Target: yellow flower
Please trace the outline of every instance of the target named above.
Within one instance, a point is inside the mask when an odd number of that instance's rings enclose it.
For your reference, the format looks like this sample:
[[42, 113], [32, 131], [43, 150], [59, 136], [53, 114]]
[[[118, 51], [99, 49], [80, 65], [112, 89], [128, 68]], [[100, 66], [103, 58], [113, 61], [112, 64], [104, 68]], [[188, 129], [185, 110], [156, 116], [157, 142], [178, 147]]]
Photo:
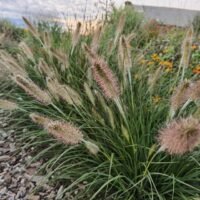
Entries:
[[200, 64], [198, 65], [192, 70], [194, 74], [200, 74]]
[[167, 68], [173, 68], [173, 63], [168, 61], [162, 61], [159, 63], [162, 67], [163, 66]]
[[150, 61], [147, 63], [147, 65], [151, 65], [156, 64], [152, 61]]
[[199, 47], [198, 46], [194, 44], [194, 46], [193, 44], [191, 48], [193, 49], [191, 50], [195, 50]]
[[173, 68], [173, 63], [168, 61], [162, 61], [158, 64], [166, 68], [166, 72], [171, 72]]
[[156, 104], [160, 102], [161, 101], [161, 97], [157, 95], [155, 96], [153, 96], [153, 103]]
[[151, 55], [152, 60], [158, 62], [160, 61], [160, 56], [159, 58], [158, 54], [155, 53]]

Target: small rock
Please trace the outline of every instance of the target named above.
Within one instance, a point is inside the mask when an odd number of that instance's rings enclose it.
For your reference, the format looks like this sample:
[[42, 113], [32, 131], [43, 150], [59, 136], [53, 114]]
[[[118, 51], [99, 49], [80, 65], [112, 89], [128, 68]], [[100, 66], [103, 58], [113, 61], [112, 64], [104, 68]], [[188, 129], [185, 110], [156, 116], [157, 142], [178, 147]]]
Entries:
[[7, 123], [3, 123], [2, 126], [3, 128], [9, 125]]
[[[5, 131], [1, 129], [0, 132], [0, 136], [3, 138], [7, 138], [8, 136], [8, 135]], [[2, 126], [3, 126], [3, 125], [2, 124]]]
[[0, 190], [0, 195], [5, 195], [7, 192], [7, 187], [5, 187]]
[[9, 145], [10, 149], [10, 152], [12, 152], [16, 151], [16, 148], [14, 143], [10, 143]]
[[0, 162], [2, 162], [10, 160], [10, 156], [6, 155], [2, 155], [4, 156], [0, 156]]
[[31, 180], [34, 182], [39, 183], [37, 184], [45, 183], [46, 182], [46, 178], [43, 176], [32, 176]]
[[40, 200], [40, 196], [38, 195], [29, 195], [25, 198], [28, 200]]
[[[32, 164], [31, 163], [30, 167], [39, 167], [41, 164], [41, 162], [36, 162]], [[31, 156], [31, 158], [32, 158], [32, 157]]]
[[78, 190], [75, 190], [74, 194], [77, 195], [78, 194]]
[[16, 131], [12, 130], [9, 130], [8, 133], [10, 134], [12, 134]]
[[51, 199], [55, 199], [56, 193], [55, 195], [55, 191], [51, 191], [51, 193], [46, 197], [50, 200]]
[[4, 180], [6, 184], [10, 184], [12, 182], [12, 178], [10, 174], [11, 173], [6, 173], [4, 177]]
[[25, 127], [22, 131], [24, 133], [28, 131]]
[[26, 192], [26, 188], [24, 187], [20, 187], [18, 193], [17, 191], [16, 199], [23, 198], [25, 196]]
[[9, 152], [11, 150], [8, 148], [0, 148], [0, 152], [5, 153]]

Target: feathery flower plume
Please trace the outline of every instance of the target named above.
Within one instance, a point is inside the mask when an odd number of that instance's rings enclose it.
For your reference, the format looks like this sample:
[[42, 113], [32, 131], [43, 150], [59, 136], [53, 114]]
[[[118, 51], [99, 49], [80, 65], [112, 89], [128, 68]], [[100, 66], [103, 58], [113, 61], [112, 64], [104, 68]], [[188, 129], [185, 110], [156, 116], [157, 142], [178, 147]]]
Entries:
[[189, 90], [188, 91], [188, 95], [190, 98], [190, 99], [194, 101], [200, 99], [200, 80], [198, 80], [196, 81], [191, 83], [190, 86]]
[[183, 42], [181, 51], [182, 55], [179, 67], [179, 72], [182, 67], [182, 75], [181, 80], [183, 80], [186, 67], [187, 68], [188, 68], [191, 54], [191, 50], [193, 39], [193, 32], [194, 34], [193, 26], [191, 26], [187, 32], [186, 36]]
[[126, 36], [127, 43], [130, 44], [131, 41], [136, 37], [136, 33], [134, 32], [131, 33]]
[[50, 68], [43, 58], [40, 58], [39, 61], [38, 65], [38, 69], [40, 73], [45, 75], [46, 76], [51, 77], [55, 77], [54, 71]]
[[31, 117], [32, 121], [42, 126], [50, 134], [59, 141], [65, 144], [74, 145], [82, 142], [83, 140], [83, 135], [81, 131], [76, 127], [72, 124], [68, 122], [63, 121], [53, 120], [49, 118], [45, 117], [35, 113], [33, 113], [29, 116]]
[[27, 74], [25, 70], [21, 67], [13, 57], [6, 52], [2, 50], [0, 52], [0, 63], [7, 69], [10, 74], [19, 74], [25, 76], [27, 76]]
[[57, 79], [49, 77], [46, 78], [47, 87], [49, 91], [53, 98], [57, 100], [57, 102], [60, 98], [60, 96], [58, 94], [58, 84], [57, 86], [58, 82]]
[[33, 97], [38, 101], [45, 105], [48, 105], [52, 103], [51, 99], [46, 91], [45, 91], [41, 89], [32, 81], [20, 75], [17, 75], [13, 77], [14, 82], [20, 87], [28, 94]]
[[76, 28], [76, 29], [72, 35], [72, 47], [71, 54], [73, 54], [74, 49], [77, 45], [79, 41], [80, 37], [81, 28], [81, 24], [82, 23], [78, 22]]
[[153, 93], [156, 83], [160, 77], [161, 75], [162, 69], [160, 66], [155, 72], [154, 74], [150, 74], [148, 81], [149, 89], [150, 93]]
[[69, 86], [60, 84], [56, 79], [53, 79], [47, 78], [47, 86], [50, 92], [53, 96], [55, 98], [58, 100], [58, 99], [62, 99], [67, 102], [67, 103], [71, 105], [75, 105], [79, 106], [82, 105], [82, 100], [79, 94], [73, 89]]
[[175, 111], [181, 106], [185, 103], [187, 102], [187, 101], [190, 97], [189, 93], [190, 89], [190, 82], [186, 81], [185, 81], [182, 83], [177, 87], [172, 95], [170, 102], [171, 100], [171, 108], [174, 112]]
[[82, 47], [83, 49], [86, 53], [88, 59], [90, 63], [93, 63], [94, 61], [95, 60], [99, 58], [99, 57], [96, 53], [95, 51], [94, 51], [85, 44], [84, 43]]
[[159, 132], [158, 141], [161, 147], [160, 149], [161, 149], [171, 154], [181, 155], [185, 153], [190, 152], [196, 147], [200, 144], [200, 121], [192, 117], [187, 117], [189, 118], [183, 118], [176, 121], [173, 121], [169, 123], [166, 127], [161, 129]]
[[92, 39], [91, 48], [92, 51], [97, 52], [99, 47], [100, 39], [101, 38], [102, 26], [100, 25], [98, 25], [95, 31]]
[[18, 53], [17, 56], [17, 61], [18, 61], [20, 66], [25, 66], [26, 64], [26, 59], [25, 59], [23, 55], [22, 57], [22, 55]]
[[51, 52], [56, 59], [58, 59], [58, 61], [62, 63], [64, 65], [65, 69], [69, 67], [69, 62], [68, 57], [66, 53], [62, 52], [62, 50], [55, 49], [51, 48]]
[[119, 22], [117, 26], [116, 31], [114, 42], [114, 49], [116, 46], [120, 36], [123, 31], [125, 23], [125, 16], [126, 15], [122, 14], [119, 19]]
[[65, 144], [73, 145], [81, 143], [83, 139], [83, 135], [81, 131], [76, 127], [70, 123], [62, 121], [51, 121], [45, 125], [45, 129], [54, 137], [59, 141]]
[[103, 59], [99, 59], [95, 60], [93, 65], [92, 68], [93, 77], [94, 79], [97, 83], [103, 92], [104, 96], [109, 99], [113, 100], [117, 99], [120, 95], [120, 92], [119, 85], [118, 81], [116, 77], [111, 70], [107, 64]]
[[44, 44], [47, 49], [50, 49], [51, 47], [51, 38], [49, 32], [46, 32], [46, 31], [42, 33], [42, 39]]
[[33, 122], [34, 122], [42, 126], [46, 126], [51, 120], [48, 118], [43, 116], [36, 113], [31, 113], [29, 116]]
[[28, 59], [32, 60], [34, 62], [35, 61], [34, 56], [31, 49], [30, 48], [24, 41], [23, 41], [19, 43], [19, 47], [22, 51], [24, 55], [26, 55]]
[[121, 36], [120, 39], [119, 43], [118, 56], [119, 67], [121, 70], [126, 75], [129, 70], [130, 70], [132, 66], [132, 62], [131, 51], [130, 45], [127, 40], [128, 39], [124, 37], [126, 36]]
[[2, 99], [0, 99], [0, 109], [7, 110], [15, 110], [19, 108], [17, 104], [14, 102]]
[[100, 150], [98, 146], [95, 144], [89, 141], [85, 141], [84, 139], [84, 143], [86, 147], [89, 151], [91, 154], [96, 155], [97, 155]]
[[33, 36], [37, 38], [39, 38], [39, 35], [37, 30], [31, 23], [27, 18], [23, 17], [22, 18], [23, 20], [28, 27], [28, 29]]
[[[78, 106], [82, 105], [82, 100], [80, 96], [74, 89], [67, 85], [63, 85], [63, 87], [66, 92], [64, 94], [63, 92], [62, 98], [65, 98], [63, 99], [68, 98], [64, 96], [66, 96], [70, 97], [70, 98], [73, 103], [74, 104]], [[62, 93], [62, 88], [60, 94], [61, 95]]]

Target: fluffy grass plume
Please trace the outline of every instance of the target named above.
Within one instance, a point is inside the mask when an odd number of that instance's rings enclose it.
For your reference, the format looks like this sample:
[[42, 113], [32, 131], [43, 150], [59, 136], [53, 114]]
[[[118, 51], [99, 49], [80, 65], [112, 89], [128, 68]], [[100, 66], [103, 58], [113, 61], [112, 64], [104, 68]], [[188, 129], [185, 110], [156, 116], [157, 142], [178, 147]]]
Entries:
[[98, 84], [100, 88], [101, 88], [103, 93], [106, 98], [111, 99], [113, 100], [118, 98], [120, 94], [119, 84], [117, 79], [116, 77], [107, 64], [103, 59], [99, 59], [95, 61], [92, 67], [92, 70], [93, 76], [95, 80]]
[[181, 51], [182, 55], [179, 67], [179, 72], [182, 67], [182, 71], [181, 80], [183, 80], [184, 79], [185, 71], [186, 68], [188, 68], [191, 55], [191, 50], [194, 34], [193, 26], [190, 26], [190, 27], [187, 32], [184, 40], [182, 44], [182, 46]]
[[95, 30], [94, 34], [93, 35], [91, 46], [92, 51], [97, 52], [100, 44], [100, 42], [102, 31], [102, 25], [99, 24]]
[[188, 152], [193, 151], [195, 147], [199, 146], [200, 142], [200, 125], [199, 120], [191, 117], [188, 117], [188, 118], [170, 122], [167, 126], [159, 131], [160, 136], [159, 134], [158, 140], [162, 150], [166, 151], [171, 154], [174, 154], [181, 155]]
[[175, 111], [181, 106], [190, 98], [189, 91], [191, 91], [190, 84], [190, 82], [186, 81], [182, 83], [175, 89], [175, 90], [171, 97], [171, 108]]
[[52, 101], [50, 97], [46, 91], [44, 91], [38, 87], [35, 83], [22, 76], [18, 75], [17, 75], [13, 77], [13, 81], [29, 95], [33, 97], [38, 101], [43, 104], [48, 105], [52, 103]]
[[81, 32], [81, 24], [82, 26], [81, 22], [78, 22], [75, 30], [73, 34], [72, 35], [72, 47], [71, 54], [73, 54], [74, 50], [74, 49], [77, 45], [79, 41]]
[[15, 110], [19, 108], [17, 104], [16, 103], [9, 100], [0, 99], [0, 109], [7, 110]]
[[47, 78], [47, 86], [50, 92], [54, 98], [58, 99], [62, 99], [67, 102], [67, 103], [71, 105], [75, 105], [80, 106], [82, 103], [81, 97], [79, 95], [76, 91], [69, 86], [67, 85], [63, 85], [58, 82], [58, 80], [49, 78]]
[[62, 121], [56, 121], [46, 117], [33, 113], [30, 116], [33, 121], [38, 124], [43, 126], [47, 131], [50, 134], [54, 137], [59, 141], [65, 144], [67, 144], [74, 145], [79, 143], [82, 142], [83, 138], [83, 135], [79, 129], [70, 123]]

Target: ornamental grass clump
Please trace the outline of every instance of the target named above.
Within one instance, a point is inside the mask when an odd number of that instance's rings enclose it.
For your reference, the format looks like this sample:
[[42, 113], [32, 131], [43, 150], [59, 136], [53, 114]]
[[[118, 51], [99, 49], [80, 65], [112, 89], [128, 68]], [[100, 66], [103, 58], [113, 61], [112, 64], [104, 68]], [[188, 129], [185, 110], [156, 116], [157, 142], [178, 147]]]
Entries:
[[[10, 77], [13, 81], [0, 81], [0, 93], [3, 99], [10, 99], [21, 109], [15, 109], [11, 122], [21, 126], [24, 131], [19, 131], [18, 138], [25, 142], [25, 149], [32, 147], [37, 151], [34, 160], [41, 158], [44, 162], [39, 171], [47, 176], [51, 182], [57, 185], [62, 184], [64, 188], [60, 193], [63, 199], [69, 199], [67, 195], [76, 193], [76, 199], [101, 200], [183, 200], [191, 200], [200, 196], [200, 126], [197, 112], [199, 108], [199, 77], [191, 75], [191, 67], [184, 67], [184, 76], [180, 76], [178, 67], [181, 60], [181, 34], [175, 36], [170, 33], [162, 33], [157, 39], [149, 38], [143, 28], [143, 19], [128, 6], [124, 10], [118, 10], [114, 9], [102, 26], [97, 27], [97, 31], [82, 35], [81, 26], [77, 23], [77, 28], [74, 32], [63, 30], [57, 25], [48, 24], [33, 26], [28, 20], [24, 18], [29, 30], [23, 41], [26, 41], [26, 47], [21, 42], [15, 54], [0, 52], [0, 62], [9, 71]], [[173, 70], [167, 72], [160, 63], [168, 60], [173, 61]], [[177, 55], [163, 53], [162, 48], [168, 45], [172, 45], [173, 49], [177, 50]], [[32, 51], [25, 55], [24, 47]], [[16, 58], [21, 54], [19, 64]], [[0, 101], [0, 106], [8, 102]], [[16, 107], [12, 104], [11, 109]]]

